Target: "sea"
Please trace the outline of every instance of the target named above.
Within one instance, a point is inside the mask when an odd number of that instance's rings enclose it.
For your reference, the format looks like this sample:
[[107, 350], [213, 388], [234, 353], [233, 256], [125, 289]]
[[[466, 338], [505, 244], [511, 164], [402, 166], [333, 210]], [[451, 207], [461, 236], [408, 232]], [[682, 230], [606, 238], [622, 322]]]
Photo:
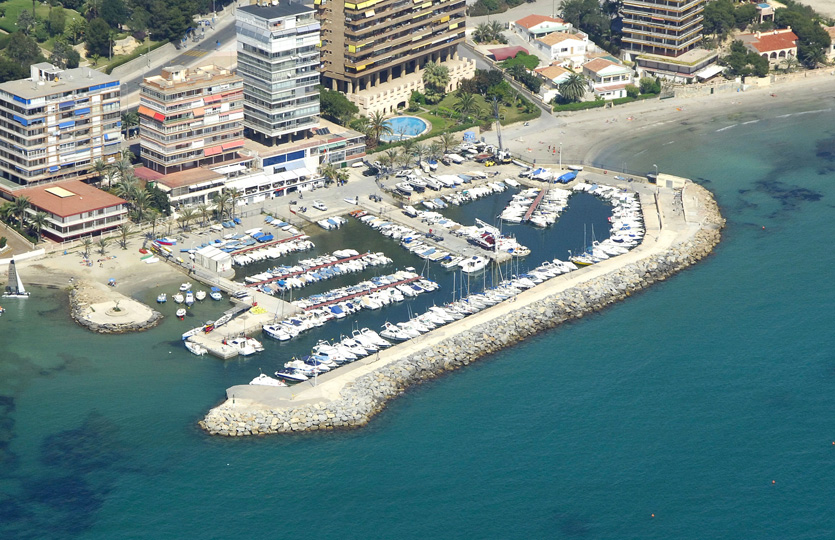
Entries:
[[[627, 141], [614, 141], [599, 161], [690, 177], [714, 192], [728, 223], [715, 253], [695, 266], [601, 312], [541, 334], [461, 370], [407, 390], [363, 429], [296, 436], [232, 439], [208, 437], [196, 422], [223, 399], [225, 388], [273, 370], [316, 340], [267, 344], [258, 357], [226, 361], [189, 355], [180, 342], [180, 333], [222, 313], [228, 302], [197, 304], [184, 322], [174, 318], [172, 305], [160, 308], [169, 316], [151, 332], [115, 336], [93, 335], [69, 321], [66, 291], [36, 288], [30, 300], [1, 302], [7, 311], [0, 319], [0, 539], [356, 538], [573, 539], [833, 538], [835, 531], [835, 354], [832, 220], [835, 190], [835, 116], [829, 100], [743, 114], [721, 114], [638, 132]], [[502, 273], [518, 273], [535, 263], [581, 247], [592, 228], [604, 237], [608, 206], [590, 195], [577, 195], [556, 227], [542, 233], [521, 225], [504, 228], [533, 249], [532, 260], [506, 265]], [[359, 325], [373, 327], [459, 295], [463, 280], [433, 265], [424, 270], [443, 285], [436, 294], [328, 327], [321, 339], [333, 339]], [[386, 252], [395, 262], [376, 273], [423, 263], [361, 223], [352, 222], [339, 232], [314, 234], [319, 252], [348, 247]], [[497, 215], [512, 192], [443, 211], [458, 220]], [[493, 275], [468, 280], [463, 287], [487, 286]], [[147, 291], [140, 299], [150, 302], [165, 288]]]

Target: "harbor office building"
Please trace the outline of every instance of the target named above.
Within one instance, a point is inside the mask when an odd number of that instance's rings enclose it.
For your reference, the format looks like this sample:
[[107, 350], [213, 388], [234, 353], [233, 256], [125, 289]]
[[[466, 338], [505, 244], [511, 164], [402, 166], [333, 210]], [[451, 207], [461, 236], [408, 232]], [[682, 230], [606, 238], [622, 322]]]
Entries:
[[86, 68], [63, 70], [46, 62], [30, 65], [31, 78], [0, 83], [0, 176], [17, 184], [26, 185], [72, 179], [83, 180], [95, 175], [92, 164], [99, 159], [107, 163], [114, 162], [119, 153], [121, 137], [120, 98], [120, 82], [111, 76]]
[[26, 196], [30, 200], [30, 206], [26, 211], [30, 219], [38, 212], [44, 212], [47, 220], [41, 230], [42, 234], [58, 242], [93, 235], [116, 229], [127, 221], [127, 202], [123, 199], [78, 180], [70, 180], [58, 183], [41, 184], [8, 192], [4, 190], [1, 194], [7, 198]]
[[238, 151], [244, 146], [243, 129], [243, 79], [229, 70], [212, 65], [203, 66], [191, 70], [179, 65], [164, 67], [159, 75], [145, 78], [140, 87], [140, 104], [139, 108], [141, 160], [146, 167], [163, 174], [178, 172], [201, 166], [223, 163], [238, 157]]

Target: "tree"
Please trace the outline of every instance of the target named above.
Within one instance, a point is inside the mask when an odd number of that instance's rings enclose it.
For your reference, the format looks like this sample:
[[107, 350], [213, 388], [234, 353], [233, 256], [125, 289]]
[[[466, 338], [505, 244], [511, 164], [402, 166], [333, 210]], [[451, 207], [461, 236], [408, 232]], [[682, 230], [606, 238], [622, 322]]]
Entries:
[[716, 0], [706, 4], [703, 14], [704, 18], [703, 23], [705, 33], [723, 37], [734, 28], [737, 22], [734, 11], [734, 7], [731, 0]]
[[218, 219], [222, 221], [226, 212], [228, 209], [231, 202], [231, 193], [227, 191], [223, 191], [215, 195], [214, 201], [216, 208]]
[[741, 30], [744, 30], [747, 26], [755, 21], [757, 17], [757, 8], [755, 4], [745, 3], [735, 8], [734, 13], [736, 27]]
[[66, 23], [66, 14], [64, 8], [59, 6], [51, 9], [49, 12], [46, 25], [47, 25], [50, 35], [53, 36], [59, 35], [64, 32]]
[[562, 17], [565, 21], [571, 22], [576, 27], [589, 34], [590, 40], [604, 47], [611, 42], [611, 22], [609, 17], [603, 11], [598, 0], [565, 0], [561, 3]]
[[4, 82], [14, 80], [18, 80], [26, 78], [29, 74], [26, 68], [28, 64], [26, 66], [4, 58], [0, 57], [0, 82]]
[[129, 111], [122, 114], [122, 124], [126, 134], [126, 138], [131, 138], [131, 133], [139, 124], [139, 114], [135, 111]]
[[731, 44], [730, 53], [719, 61], [729, 68], [730, 75], [738, 75], [744, 77], [750, 75], [754, 75], [758, 77], [763, 77], [768, 73], [769, 67], [768, 60], [754, 52], [747, 50], [744, 44], [740, 41], [735, 41]]
[[73, 45], [77, 45], [85, 34], [87, 29], [87, 22], [85, 18], [77, 17], [70, 20], [66, 26], [65, 33], [69, 38]]
[[112, 28], [120, 28], [122, 23], [127, 20], [127, 10], [123, 1], [124, 0], [101, 0], [101, 18], [105, 20]]
[[68, 44], [65, 38], [60, 37], [55, 40], [52, 52], [49, 59], [52, 64], [63, 69], [70, 68], [77, 68], [80, 61], [80, 54]]
[[30, 200], [27, 196], [20, 196], [15, 199], [13, 203], [14, 205], [15, 215], [17, 216], [18, 222], [21, 228], [23, 228], [25, 215], [27, 209], [29, 209], [31, 205]]
[[210, 208], [208, 204], [202, 203], [197, 206], [197, 211], [201, 217], [201, 226], [205, 226], [208, 220], [210, 213]]
[[640, 92], [643, 94], [656, 94], [660, 93], [661, 89], [660, 82], [656, 79], [649, 77], [642, 77], [639, 82], [640, 88]]
[[459, 90], [457, 100], [453, 106], [453, 109], [460, 114], [462, 122], [464, 121], [473, 115], [478, 115], [479, 111], [479, 107], [475, 95], [465, 92], [460, 92]]
[[236, 207], [239, 200], [244, 194], [244, 192], [236, 188], [229, 189], [230, 199], [230, 216], [234, 219]]
[[558, 90], [563, 99], [568, 102], [577, 102], [581, 101], [586, 91], [586, 81], [584, 76], [580, 73], [571, 73], [566, 80], [566, 81], [558, 85]]
[[439, 141], [433, 141], [428, 144], [427, 150], [427, 155], [429, 158], [436, 159], [440, 157], [443, 153], [443, 147]]
[[38, 238], [40, 239], [42, 229], [47, 223], [48, 214], [42, 211], [37, 211], [30, 221], [32, 225], [36, 230]]
[[95, 55], [99, 57], [108, 56], [110, 52], [111, 42], [111, 29], [107, 22], [100, 18], [96, 18], [89, 22], [85, 36], [85, 43], [88, 56]]
[[539, 65], [540, 61], [539, 56], [524, 53], [520, 51], [515, 57], [504, 60], [501, 64], [503, 67], [508, 68], [519, 65], [528, 70], [534, 70]]
[[319, 173], [325, 180], [325, 185], [329, 185], [335, 182], [337, 178], [337, 169], [333, 164], [329, 163], [325, 163], [319, 166]]
[[82, 245], [84, 248], [84, 256], [85, 258], [89, 258], [90, 252], [90, 248], [92, 247], [93, 243], [92, 239], [88, 236], [82, 239]]
[[107, 255], [106, 254], [106, 249], [110, 242], [110, 239], [105, 237], [100, 237], [100, 238], [97, 243], [99, 248], [100, 254], [103, 256]]
[[631, 98], [637, 98], [640, 92], [639, 88], [634, 85], [630, 84], [625, 87], [627, 96]]
[[180, 213], [179, 221], [181, 221], [181, 225], [184, 231], [188, 229], [191, 221], [196, 217], [196, 213], [194, 209], [189, 207], [185, 207]]
[[396, 167], [401, 160], [401, 152], [395, 148], [391, 148], [385, 152], [384, 158], [385, 157], [389, 165], [389, 169]]
[[13, 34], [6, 50], [6, 54], [9, 59], [23, 66], [26, 66], [43, 61], [40, 49], [36, 41], [32, 38], [19, 31]]
[[96, 18], [100, 17], [101, 10], [102, 4], [102, 0], [86, 0], [83, 5], [81, 12], [88, 20], [92, 20]]
[[118, 228], [121, 238], [120, 242], [123, 250], [127, 250], [127, 239], [128, 235], [132, 232], [132, 225], [128, 222], [127, 222], [120, 225], [119, 230]]
[[380, 143], [380, 138], [384, 135], [389, 135], [393, 134], [393, 131], [386, 119], [384, 113], [376, 110], [369, 118], [369, 129], [375, 144]]
[[354, 104], [349, 101], [345, 95], [337, 91], [329, 90], [321, 86], [319, 87], [320, 95], [320, 104], [321, 116], [340, 125], [345, 126], [349, 124], [355, 114], [359, 113], [359, 108]]
[[34, 16], [29, 11], [24, 9], [20, 12], [18, 16], [17, 25], [20, 31], [27, 35], [35, 28], [37, 22]]
[[355, 118], [349, 123], [349, 127], [354, 130], [364, 134], [368, 142], [372, 139], [372, 135], [370, 129], [370, 123], [368, 118], [364, 116], [360, 116], [359, 118]]
[[428, 62], [424, 67], [422, 78], [425, 89], [425, 95], [428, 102], [433, 104], [438, 102], [442, 99], [450, 80], [448, 67], [434, 62]]
[[454, 134], [446, 132], [439, 137], [438, 141], [442, 148], [444, 154], [448, 153], [451, 149], [457, 145], [457, 140]]

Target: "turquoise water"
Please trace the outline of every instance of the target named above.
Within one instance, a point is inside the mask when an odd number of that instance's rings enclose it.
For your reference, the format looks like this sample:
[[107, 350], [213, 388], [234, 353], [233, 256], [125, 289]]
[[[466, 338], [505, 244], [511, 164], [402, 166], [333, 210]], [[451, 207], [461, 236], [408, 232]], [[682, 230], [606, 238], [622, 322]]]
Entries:
[[[226, 362], [188, 355], [177, 341], [184, 324], [170, 319], [149, 333], [125, 336], [94, 336], [69, 323], [64, 293], [38, 289], [29, 301], [3, 303], [0, 381], [0, 535], [4, 538], [566, 538], [617, 539], [724, 538], [829, 538], [835, 525], [830, 507], [835, 493], [834, 458], [835, 358], [830, 311], [835, 299], [830, 280], [835, 159], [835, 115], [830, 111], [778, 118], [791, 111], [773, 111], [759, 122], [716, 131], [741, 121], [734, 117], [678, 126], [658, 135], [636, 137], [603, 157], [617, 163], [634, 154], [631, 165], [697, 178], [715, 192], [729, 224], [715, 254], [700, 264], [608, 310], [544, 334], [454, 374], [410, 390], [362, 430], [287, 438], [232, 440], [208, 438], [194, 426], [205, 410], [219, 401], [226, 386], [240, 382], [266, 360]], [[202, 319], [222, 306], [207, 304], [193, 318]]]
[[414, 137], [420, 135], [430, 127], [426, 121], [418, 117], [410, 116], [400, 116], [389, 119], [384, 123], [393, 129], [391, 134], [385, 134], [381, 135], [380, 139], [385, 142], [393, 141], [397, 141]]

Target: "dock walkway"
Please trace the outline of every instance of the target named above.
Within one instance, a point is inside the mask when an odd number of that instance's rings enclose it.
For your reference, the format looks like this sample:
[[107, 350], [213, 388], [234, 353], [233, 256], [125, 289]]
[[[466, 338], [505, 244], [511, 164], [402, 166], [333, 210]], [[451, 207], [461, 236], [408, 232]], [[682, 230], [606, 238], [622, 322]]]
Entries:
[[523, 222], [529, 221], [532, 214], [537, 209], [544, 197], [548, 190], [548, 187], [543, 187], [539, 192], [537, 196], [532, 203], [529, 208], [526, 212], [523, 218]]
[[291, 272], [280, 276], [275, 276], [271, 278], [253, 283], [247, 283], [245, 287], [258, 287], [261, 285], [288, 278], [303, 274], [311, 271], [315, 271], [342, 263], [362, 258], [368, 255], [370, 253], [366, 252], [357, 255], [339, 259], [338, 260], [310, 267], [304, 270]]

